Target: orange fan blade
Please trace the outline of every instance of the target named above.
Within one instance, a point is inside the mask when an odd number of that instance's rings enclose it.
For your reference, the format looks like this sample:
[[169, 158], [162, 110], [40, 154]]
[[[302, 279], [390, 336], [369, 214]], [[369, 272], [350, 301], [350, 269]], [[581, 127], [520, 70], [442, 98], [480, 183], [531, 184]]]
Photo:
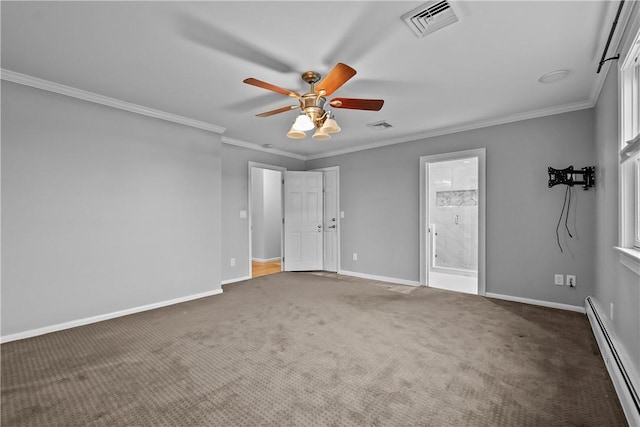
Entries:
[[338, 63], [322, 80], [315, 85], [315, 93], [320, 94], [323, 96], [327, 96], [331, 94], [341, 87], [342, 85], [356, 74], [356, 70], [343, 63]]
[[248, 84], [269, 90], [289, 96], [297, 98], [300, 98], [300, 94], [296, 92], [288, 90], [272, 84], [253, 78], [248, 78], [242, 81], [247, 84]]
[[281, 113], [283, 112], [290, 111], [299, 107], [298, 105], [294, 105], [292, 106], [288, 106], [265, 112], [258, 114], [255, 115], [258, 117], [266, 117]]
[[330, 101], [330, 105], [335, 108], [340, 108], [362, 110], [366, 110], [379, 111], [382, 107], [384, 103], [384, 100], [378, 99], [365, 99], [343, 98], [335, 98]]

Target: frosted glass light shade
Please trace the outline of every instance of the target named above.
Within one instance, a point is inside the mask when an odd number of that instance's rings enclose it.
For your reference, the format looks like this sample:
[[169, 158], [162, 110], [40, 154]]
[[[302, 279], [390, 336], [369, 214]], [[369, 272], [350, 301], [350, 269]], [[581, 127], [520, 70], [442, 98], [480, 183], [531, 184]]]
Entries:
[[340, 132], [341, 129], [333, 118], [329, 118], [327, 119], [326, 119], [321, 129], [325, 132], [328, 133], [335, 133]]
[[300, 131], [307, 131], [312, 129], [316, 126], [313, 123], [306, 114], [300, 114], [296, 119], [292, 127], [292, 129], [294, 129]]
[[302, 139], [306, 137], [306, 136], [305, 132], [298, 130], [294, 129], [294, 126], [292, 126], [288, 133], [287, 132], [286, 136], [293, 139]]
[[322, 128], [318, 128], [312, 137], [317, 140], [325, 140], [330, 138], [331, 137], [328, 133], [323, 130], [323, 126]]

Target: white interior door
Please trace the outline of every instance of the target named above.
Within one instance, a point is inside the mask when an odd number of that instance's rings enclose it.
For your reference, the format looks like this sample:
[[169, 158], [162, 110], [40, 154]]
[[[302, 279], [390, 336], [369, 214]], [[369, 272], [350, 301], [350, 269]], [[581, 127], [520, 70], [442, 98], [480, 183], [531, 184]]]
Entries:
[[285, 206], [284, 213], [284, 271], [310, 271], [323, 269], [323, 172], [299, 172], [287, 171], [284, 175], [284, 202]]

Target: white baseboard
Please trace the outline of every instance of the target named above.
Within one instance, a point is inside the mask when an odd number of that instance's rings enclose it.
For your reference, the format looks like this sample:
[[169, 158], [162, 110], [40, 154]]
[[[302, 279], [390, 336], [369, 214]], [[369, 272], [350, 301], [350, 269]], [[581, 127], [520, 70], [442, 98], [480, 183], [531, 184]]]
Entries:
[[71, 321], [8, 335], [0, 337], [0, 343], [4, 343], [33, 337], [85, 325], [137, 313], [167, 306], [185, 302], [215, 295], [222, 294], [223, 289], [216, 289], [211, 291], [190, 295], [169, 300], [118, 311], [76, 320]]
[[538, 300], [493, 293], [487, 292], [485, 295], [486, 297], [510, 301], [540, 306], [571, 311], [582, 313], [585, 314], [585, 308], [580, 306], [576, 306], [560, 303]]
[[267, 259], [261, 258], [252, 258], [252, 261], [261, 262], [267, 262], [280, 261], [281, 259], [281, 257], [276, 257], [274, 258], [265, 258]]
[[420, 283], [417, 281], [412, 281], [404, 279], [393, 278], [389, 277], [373, 275], [362, 273], [343, 270], [339, 270], [338, 273], [339, 274], [361, 278], [366, 279], [373, 280], [390, 283], [411, 286], [420, 286]]
[[591, 297], [587, 297], [585, 301], [587, 315], [606, 367], [615, 389], [628, 422], [630, 426], [640, 426], [640, 398], [638, 394], [640, 387], [638, 376], [634, 369], [630, 359], [614, 332], [613, 328], [601, 307]]
[[252, 278], [251, 276], [242, 276], [244, 277], [239, 277], [225, 280], [221, 282], [221, 285], [225, 285], [242, 281], [248, 280]]

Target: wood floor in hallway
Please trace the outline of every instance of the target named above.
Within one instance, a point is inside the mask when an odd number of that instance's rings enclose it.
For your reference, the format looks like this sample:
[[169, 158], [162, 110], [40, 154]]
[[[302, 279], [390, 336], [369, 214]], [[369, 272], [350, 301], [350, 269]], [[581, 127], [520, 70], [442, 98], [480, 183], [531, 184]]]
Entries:
[[272, 274], [281, 272], [281, 260], [276, 260], [278, 261], [260, 262], [256, 261], [252, 261], [252, 276], [253, 278]]

